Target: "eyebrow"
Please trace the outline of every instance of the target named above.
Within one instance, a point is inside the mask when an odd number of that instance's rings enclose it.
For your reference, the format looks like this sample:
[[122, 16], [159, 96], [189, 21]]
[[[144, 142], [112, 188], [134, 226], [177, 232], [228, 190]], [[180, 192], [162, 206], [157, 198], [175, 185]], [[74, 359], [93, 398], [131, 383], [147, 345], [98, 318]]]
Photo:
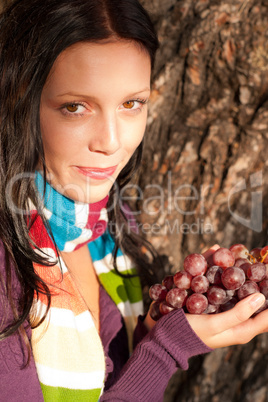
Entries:
[[[71, 92], [66, 92], [68, 93], [61, 94], [56, 97], [71, 96], [80, 97], [89, 98], [93, 100], [97, 98], [96, 97], [88, 95], [82, 94], [78, 94]], [[151, 91], [149, 87], [147, 87], [141, 90], [131, 94], [126, 97], [130, 98], [135, 97], [137, 95], [144, 92], [149, 92]]]

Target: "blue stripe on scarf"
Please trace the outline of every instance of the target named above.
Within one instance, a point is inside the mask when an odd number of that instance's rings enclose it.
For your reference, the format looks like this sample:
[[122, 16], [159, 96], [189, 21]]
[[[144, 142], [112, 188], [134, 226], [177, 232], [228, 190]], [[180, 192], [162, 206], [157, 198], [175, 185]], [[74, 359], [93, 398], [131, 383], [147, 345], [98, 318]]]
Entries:
[[[102, 259], [107, 255], [113, 252], [114, 247], [115, 243], [110, 234], [106, 231], [102, 236], [96, 239], [92, 242], [88, 243], [89, 250], [90, 250], [91, 257], [93, 262], [98, 261]], [[119, 248], [117, 255], [118, 256], [122, 256], [123, 254], [121, 250]]]
[[44, 187], [44, 183], [43, 176], [38, 172], [36, 172], [36, 177], [35, 182], [39, 193], [42, 198], [45, 208], [49, 210], [52, 214], [48, 221], [50, 225], [54, 238], [59, 250], [63, 250], [65, 245], [66, 241], [71, 241], [77, 239], [82, 233], [82, 229], [74, 225], [76, 222], [75, 205], [74, 201], [71, 200], [56, 191], [53, 187], [46, 183], [46, 188], [45, 195], [43, 191]]

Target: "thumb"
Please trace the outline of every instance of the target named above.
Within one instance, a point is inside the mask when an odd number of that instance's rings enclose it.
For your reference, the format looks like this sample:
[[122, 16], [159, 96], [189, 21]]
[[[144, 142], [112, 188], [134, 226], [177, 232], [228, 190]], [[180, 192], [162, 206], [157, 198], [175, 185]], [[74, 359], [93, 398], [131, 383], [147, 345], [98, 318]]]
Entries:
[[220, 314], [224, 318], [221, 323], [221, 331], [223, 331], [233, 327], [242, 323], [251, 317], [265, 302], [265, 296], [261, 293], [254, 293], [237, 303], [235, 307], [228, 311]]
[[214, 244], [214, 245], [202, 253], [203, 256], [207, 259], [213, 255], [218, 248], [219, 250], [220, 246], [218, 244]]

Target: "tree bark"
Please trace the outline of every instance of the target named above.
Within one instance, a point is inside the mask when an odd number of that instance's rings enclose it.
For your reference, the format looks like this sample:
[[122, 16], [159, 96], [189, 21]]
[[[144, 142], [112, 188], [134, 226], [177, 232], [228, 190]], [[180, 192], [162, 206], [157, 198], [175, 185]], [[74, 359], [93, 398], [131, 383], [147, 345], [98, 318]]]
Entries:
[[[143, 4], [152, 17], [159, 35], [160, 46], [154, 71], [143, 164], [137, 183], [143, 191], [132, 188], [131, 193], [141, 211], [138, 217], [141, 230], [161, 254], [168, 255], [173, 273], [182, 268], [183, 260], [187, 254], [201, 251], [216, 243], [226, 247], [236, 243], [243, 243], [250, 248], [267, 245], [267, 214], [268, 200], [267, 193], [268, 99], [268, 0], [222, 1], [194, 0], [142, 0]], [[179, 371], [171, 381], [166, 393], [165, 401], [211, 401], [215, 402], [246, 401], [268, 401], [267, 382], [268, 339], [265, 333], [244, 346], [231, 347], [215, 351], [209, 355], [192, 359], [189, 371], [183, 372]]]

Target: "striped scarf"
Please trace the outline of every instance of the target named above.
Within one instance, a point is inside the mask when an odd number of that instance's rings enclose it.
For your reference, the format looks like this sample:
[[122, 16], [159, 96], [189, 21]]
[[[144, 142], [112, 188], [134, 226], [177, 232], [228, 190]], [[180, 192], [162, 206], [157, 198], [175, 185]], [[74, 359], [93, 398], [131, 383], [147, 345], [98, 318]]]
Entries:
[[[51, 305], [48, 315], [42, 324], [32, 330], [32, 349], [39, 379], [45, 401], [98, 401], [103, 389], [105, 374], [105, 358], [101, 340], [94, 324], [91, 314], [77, 288], [63, 260], [57, 257], [56, 249], [46, 228], [34, 208], [32, 208], [31, 215], [34, 219], [30, 229], [30, 234], [37, 246], [48, 256], [50, 261], [57, 261], [56, 265], [48, 267], [34, 263], [35, 272], [47, 283], [52, 294]], [[50, 227], [59, 251], [74, 251], [87, 242], [96, 273], [101, 284], [116, 304], [124, 319], [129, 337], [129, 344], [132, 344], [132, 335], [136, 322], [136, 317], [142, 313], [142, 295], [138, 276], [129, 279], [119, 276], [114, 270], [112, 260], [112, 253], [115, 244], [113, 238], [106, 229], [107, 221], [107, 211], [105, 207], [108, 197], [98, 203], [87, 205], [75, 202], [58, 193], [55, 189], [46, 182], [46, 190], [43, 199], [43, 211]], [[31, 313], [32, 317], [42, 318], [47, 305], [47, 298], [40, 294], [35, 298]], [[135, 274], [135, 269], [132, 265], [130, 259], [119, 250], [117, 261], [119, 272]], [[43, 177], [37, 172], [36, 183], [39, 194], [43, 197]], [[38, 254], [41, 251], [34, 249]]]

